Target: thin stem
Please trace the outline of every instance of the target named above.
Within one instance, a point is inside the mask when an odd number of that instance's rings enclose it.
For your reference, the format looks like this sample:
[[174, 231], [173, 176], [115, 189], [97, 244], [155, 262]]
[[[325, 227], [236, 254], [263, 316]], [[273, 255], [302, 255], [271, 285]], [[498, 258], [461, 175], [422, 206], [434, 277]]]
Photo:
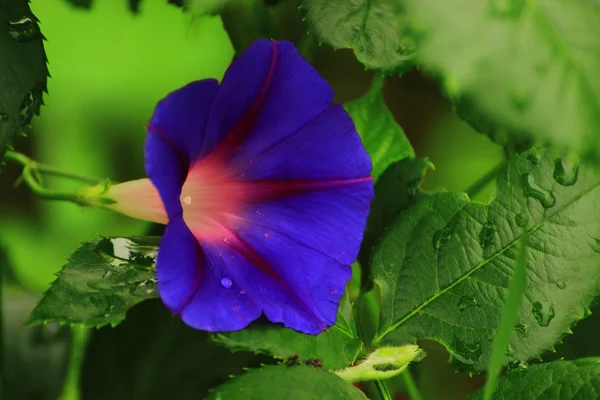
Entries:
[[411, 400], [422, 400], [423, 398], [420, 393], [415, 382], [413, 377], [408, 367], [407, 367], [401, 375], [403, 379], [406, 389], [407, 393]]
[[4, 275], [5, 267], [0, 266], [0, 398], [4, 397], [3, 396], [4, 390], [4, 359], [5, 355], [4, 336], [4, 317], [3, 310], [4, 306], [3, 295]]
[[25, 167], [29, 166], [32, 171], [36, 171], [44, 174], [57, 176], [75, 180], [91, 184], [97, 184], [104, 181], [100, 179], [66, 171], [58, 168], [42, 164], [35, 161], [25, 155], [24, 154], [12, 151], [7, 151], [4, 156], [4, 160], [12, 161]]
[[66, 377], [62, 392], [59, 397], [59, 400], [77, 400], [81, 398], [79, 386], [81, 371], [87, 343], [90, 336], [90, 330], [86, 328], [72, 327], [71, 330], [71, 344], [70, 355]]
[[502, 162], [497, 166], [493, 168], [473, 184], [465, 192], [472, 198], [477, 194], [484, 188], [496, 177], [498, 170], [504, 166], [507, 162]]
[[314, 55], [319, 48], [319, 42], [317, 38], [316, 34], [312, 34], [306, 31], [303, 36], [298, 43], [297, 48], [299, 53], [309, 62], [311, 62]]
[[374, 383], [381, 400], [393, 400], [393, 398], [384, 380], [375, 380]]

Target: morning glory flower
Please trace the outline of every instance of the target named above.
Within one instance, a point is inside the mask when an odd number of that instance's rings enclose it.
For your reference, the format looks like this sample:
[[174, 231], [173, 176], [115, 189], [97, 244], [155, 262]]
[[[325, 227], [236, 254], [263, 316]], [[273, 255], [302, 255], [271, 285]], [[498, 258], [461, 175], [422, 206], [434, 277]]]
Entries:
[[171, 93], [159, 102], [147, 127], [148, 134], [145, 146], [147, 178], [113, 186], [110, 195], [117, 202], [111, 208], [134, 217], [166, 224], [156, 262], [159, 295], [165, 305], [191, 327], [212, 332], [241, 330], [263, 314], [271, 321], [308, 334], [317, 334], [335, 323], [338, 304], [351, 274], [350, 264], [356, 259], [373, 195], [372, 166], [351, 119], [341, 105], [332, 104], [333, 90], [300, 55], [290, 42], [259, 40], [230, 65], [220, 85], [214, 78], [193, 82]]

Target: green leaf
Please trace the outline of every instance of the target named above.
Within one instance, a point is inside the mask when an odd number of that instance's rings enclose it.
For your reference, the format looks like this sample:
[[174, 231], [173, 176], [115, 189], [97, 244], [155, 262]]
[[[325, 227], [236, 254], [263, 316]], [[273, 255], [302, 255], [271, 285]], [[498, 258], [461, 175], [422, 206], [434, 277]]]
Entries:
[[407, 158], [414, 158], [415, 154], [413, 149], [402, 129], [396, 122], [392, 114], [386, 105], [382, 93], [384, 81], [382, 76], [376, 75], [368, 92], [360, 98], [345, 105], [346, 110], [352, 118], [365, 148], [372, 159], [373, 165], [372, 175], [375, 180], [394, 162]]
[[206, 398], [210, 389], [226, 381], [231, 374], [242, 373], [242, 368], [258, 364], [261, 360], [257, 360], [250, 352], [232, 354], [225, 349], [210, 342], [207, 333], [187, 327], [179, 318], [174, 318], [157, 298], [140, 304], [132, 308], [124, 322], [115, 328], [107, 326], [93, 331], [83, 364], [80, 383], [81, 399], [90, 400], [173, 399], [182, 400], [196, 400]]
[[356, 400], [366, 400], [366, 396], [360, 391], [334, 374], [323, 370], [305, 366], [293, 366], [280, 365], [276, 366], [268, 366], [261, 369], [251, 370], [218, 387], [207, 399], [212, 400], [234, 400], [238, 399], [249, 400], [262, 400], [272, 398], [281, 398], [284, 392], [289, 399], [308, 399], [337, 400], [341, 399]]
[[399, 72], [411, 66], [411, 60], [415, 52], [414, 40], [406, 33], [406, 25], [400, 7], [400, 2], [395, 0], [367, 0], [358, 2], [350, 0], [305, 0], [304, 5], [307, 10], [309, 29], [317, 33], [320, 39], [336, 49], [343, 48], [348, 48], [354, 51], [358, 60], [369, 69], [380, 69], [386, 72]]
[[109, 324], [116, 327], [125, 317], [126, 311], [135, 304], [147, 299], [157, 297], [154, 263], [154, 258], [157, 251], [158, 237], [138, 237], [136, 238], [104, 238], [86, 243], [71, 256], [70, 261], [59, 273], [57, 278], [31, 313], [28, 324], [52, 322], [90, 327], [98, 327]]
[[485, 119], [497, 125], [496, 130], [502, 130], [534, 142], [549, 142], [597, 158], [600, 153], [600, 54], [600, 3], [595, 0], [556, 0], [550, 1], [500, 0], [451, 0], [439, 2], [416, 0], [404, 0], [406, 17], [419, 38], [419, 61], [426, 68], [441, 78], [448, 93], [463, 100]]
[[358, 337], [352, 311], [352, 306], [346, 293], [340, 301], [336, 324], [327, 331], [317, 335], [308, 335], [273, 324], [264, 325], [257, 322], [242, 331], [213, 335], [213, 340], [233, 351], [246, 350], [269, 355], [281, 359], [286, 359], [297, 356], [301, 363], [315, 358], [327, 369], [343, 369], [354, 362], [362, 348], [362, 343]]
[[[532, 366], [527, 368], [510, 371], [500, 379], [495, 399], [545, 400], [597, 399], [600, 382], [600, 358], [585, 358], [572, 361], [558, 361]], [[479, 390], [467, 400], [477, 400], [483, 398], [483, 390]]]
[[426, 193], [420, 190], [419, 186], [427, 170], [434, 167], [428, 160], [420, 158], [407, 158], [391, 165], [380, 177], [375, 186], [375, 197], [372, 203], [366, 226], [365, 232], [358, 258], [362, 269], [362, 283], [369, 282], [371, 252], [388, 227], [400, 214], [404, 210], [426, 195]]
[[14, 138], [23, 133], [24, 127], [30, 123], [34, 114], [39, 115], [43, 91], [45, 91], [48, 73], [45, 54], [40, 31], [36, 18], [32, 13], [26, 0], [2, 2], [0, 6], [0, 67], [0, 158], [11, 144]]
[[550, 349], [565, 334], [570, 332], [570, 326], [586, 316], [590, 303], [600, 292], [600, 220], [594, 218], [600, 198], [600, 175], [587, 165], [578, 166], [567, 161], [555, 158], [550, 151], [532, 151], [514, 157], [498, 174], [495, 196], [488, 205], [471, 201], [464, 193], [439, 193], [426, 198], [404, 212], [392, 225], [375, 250], [372, 263], [374, 281], [381, 293], [381, 310], [379, 330], [373, 344], [395, 346], [414, 342], [418, 339], [434, 339], [445, 345], [451, 353], [453, 363], [465, 371], [482, 370], [487, 366], [507, 293], [508, 283], [515, 267], [519, 241], [527, 235], [529, 244], [526, 256], [528, 264], [525, 297], [506, 358], [507, 362], [526, 361]]

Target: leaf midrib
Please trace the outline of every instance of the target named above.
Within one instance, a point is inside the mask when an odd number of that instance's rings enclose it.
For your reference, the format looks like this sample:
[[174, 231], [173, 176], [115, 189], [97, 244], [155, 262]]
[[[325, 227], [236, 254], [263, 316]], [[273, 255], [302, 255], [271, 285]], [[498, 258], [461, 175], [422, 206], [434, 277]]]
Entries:
[[[376, 346], [386, 336], [397, 329], [403, 324], [417, 314], [424, 308], [441, 296], [453, 288], [474, 273], [492, 261], [522, 240], [523, 238], [532, 234], [556, 216], [560, 214], [565, 210], [585, 196], [600, 187], [600, 182], [574, 198], [554, 214], [547, 218], [541, 221], [529, 231], [509, 243], [503, 248], [491, 257], [485, 260], [461, 276], [452, 283], [443, 289], [439, 291], [430, 298], [414, 309], [398, 322], [390, 324], [383, 333], [376, 335], [372, 342], [372, 346]], [[473, 201], [470, 201], [462, 206], [457, 212], [463, 209]]]

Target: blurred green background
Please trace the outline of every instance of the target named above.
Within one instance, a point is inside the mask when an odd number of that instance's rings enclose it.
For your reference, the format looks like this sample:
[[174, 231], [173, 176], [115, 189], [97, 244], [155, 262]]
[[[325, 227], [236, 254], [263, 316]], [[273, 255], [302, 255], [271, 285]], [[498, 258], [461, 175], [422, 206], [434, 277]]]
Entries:
[[[144, 177], [143, 158], [144, 127], [157, 101], [171, 91], [193, 80], [211, 77], [221, 78], [235, 53], [220, 18], [193, 16], [167, 4], [165, 0], [144, 0], [138, 15], [130, 14], [125, 0], [96, 1], [90, 11], [75, 8], [63, 0], [33, 0], [31, 5], [44, 35], [51, 76], [40, 118], [36, 118], [28, 138], [21, 138], [14, 147], [41, 162], [93, 176], [120, 181]], [[82, 354], [70, 353], [70, 330], [56, 326], [24, 327], [20, 324], [68, 257], [84, 241], [101, 236], [145, 234], [148, 224], [99, 210], [80, 208], [71, 204], [38, 201], [23, 187], [12, 188], [20, 169], [10, 165], [3, 169], [0, 180], [0, 265], [10, 273], [4, 301], [6, 347], [4, 389], [13, 391], [12, 399], [54, 399], [61, 393], [68, 357], [81, 361]], [[454, 191], [463, 191], [503, 160], [503, 150], [472, 129], [457, 117], [434, 83], [418, 72], [411, 72], [400, 78], [391, 76], [386, 82], [385, 95], [387, 103], [414, 146], [418, 156], [428, 157], [436, 167], [423, 182], [424, 189], [444, 188]], [[481, 376], [474, 379], [455, 374], [446, 363], [448, 356], [440, 345], [424, 343], [430, 356], [414, 368], [426, 399], [460, 399], [483, 382]], [[368, 88], [373, 73], [364, 70], [350, 51], [334, 51], [322, 46], [312, 62], [334, 88], [337, 102], [350, 101], [362, 95]], [[302, 30], [302, 16], [295, 1], [285, 1], [273, 11], [281, 16], [278, 24], [291, 26], [297, 32]], [[75, 372], [62, 398], [77, 399]], [[68, 188], [71, 183], [50, 179], [47, 184], [55, 188]], [[491, 195], [489, 186], [475, 198], [484, 201]], [[79, 339], [86, 335], [76, 330]], [[24, 378], [32, 383], [23, 385]]]

